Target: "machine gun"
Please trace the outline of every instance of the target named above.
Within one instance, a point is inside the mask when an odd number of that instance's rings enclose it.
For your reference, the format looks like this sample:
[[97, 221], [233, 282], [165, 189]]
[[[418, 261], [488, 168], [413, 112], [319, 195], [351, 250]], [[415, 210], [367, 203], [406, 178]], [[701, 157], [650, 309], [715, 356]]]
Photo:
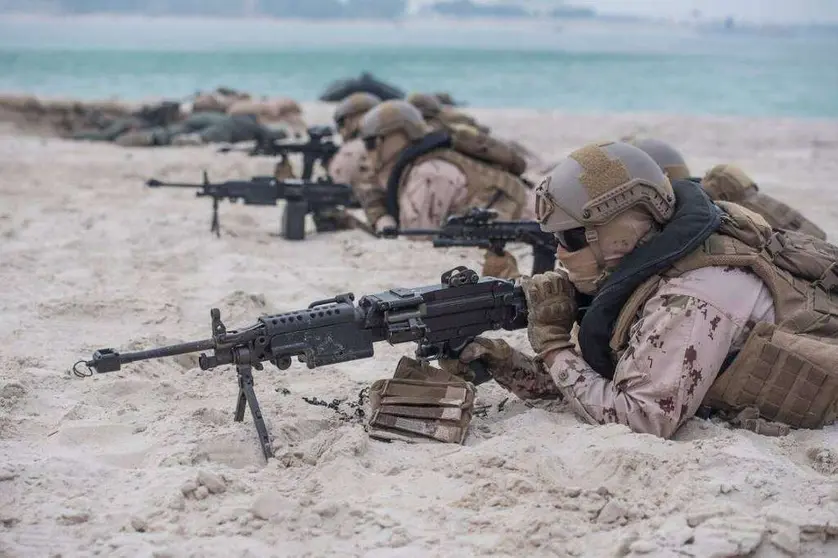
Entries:
[[[285, 164], [289, 155], [294, 154], [302, 154], [303, 160], [303, 168], [301, 176], [302, 180], [312, 180], [315, 163], [319, 162], [325, 169], [339, 148], [334, 139], [335, 131], [325, 125], [308, 128], [308, 142], [297, 142], [267, 138], [260, 140], [253, 146], [245, 150], [250, 156], [280, 156], [279, 164]], [[225, 152], [241, 151], [231, 147], [221, 147], [218, 152]]]
[[460, 216], [450, 216], [441, 229], [385, 229], [380, 235], [386, 238], [394, 238], [398, 236], [432, 236], [434, 247], [480, 247], [490, 250], [498, 255], [502, 255], [506, 244], [510, 242], [519, 242], [529, 244], [533, 247], [533, 274], [538, 274], [555, 269], [557, 242], [553, 235], [542, 231], [539, 224], [534, 221], [501, 221], [495, 220], [497, 213], [488, 209], [474, 208]]
[[211, 197], [213, 202], [212, 218], [210, 230], [220, 237], [220, 226], [218, 212], [219, 201], [225, 199], [233, 202], [241, 200], [248, 205], [276, 205], [277, 200], [285, 200], [286, 204], [282, 216], [279, 235], [289, 240], [301, 240], [305, 238], [305, 215], [312, 213], [318, 232], [335, 230], [336, 224], [333, 217], [327, 214], [336, 208], [356, 208], [360, 207], [349, 185], [332, 183], [326, 180], [314, 181], [293, 180], [277, 181], [273, 176], [256, 176], [249, 180], [230, 181], [219, 183], [210, 183], [205, 170], [202, 184], [164, 182], [153, 178], [145, 182], [148, 187], [198, 188], [197, 197]]
[[[440, 284], [414, 288], [394, 288], [381, 293], [363, 296], [355, 306], [353, 293], [340, 294], [329, 299], [313, 302], [306, 309], [259, 318], [255, 325], [230, 331], [223, 323], [218, 309], [211, 309], [211, 338], [132, 353], [121, 353], [113, 349], [98, 349], [89, 361], [79, 361], [73, 367], [74, 374], [81, 377], [120, 370], [123, 364], [201, 351], [198, 364], [203, 371], [227, 364], [235, 365], [239, 388], [234, 420], [243, 421], [245, 407], [249, 406], [265, 459], [272, 456], [270, 440], [255, 393], [252, 369], [262, 370], [266, 361], [283, 370], [289, 368], [295, 356], [309, 368], [373, 357], [375, 343], [385, 341], [391, 344], [417, 342], [416, 357], [425, 360], [457, 358], [463, 348], [477, 336], [487, 331], [500, 329], [513, 330], [527, 326], [526, 300], [521, 287], [510, 281], [489, 277], [479, 278], [474, 271], [461, 266], [442, 274]], [[481, 362], [474, 362], [472, 367], [483, 382], [490, 378]]]

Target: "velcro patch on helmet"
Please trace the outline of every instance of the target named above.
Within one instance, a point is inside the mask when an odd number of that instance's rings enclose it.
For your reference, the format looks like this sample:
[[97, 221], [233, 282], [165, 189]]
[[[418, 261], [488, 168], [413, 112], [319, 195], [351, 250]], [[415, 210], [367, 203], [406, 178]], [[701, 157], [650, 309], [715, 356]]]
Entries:
[[576, 161], [584, 170], [578, 178], [580, 183], [584, 185], [590, 198], [594, 199], [631, 180], [629, 171], [621, 161], [610, 158], [605, 150], [596, 145], [589, 145], [571, 153], [570, 158]]

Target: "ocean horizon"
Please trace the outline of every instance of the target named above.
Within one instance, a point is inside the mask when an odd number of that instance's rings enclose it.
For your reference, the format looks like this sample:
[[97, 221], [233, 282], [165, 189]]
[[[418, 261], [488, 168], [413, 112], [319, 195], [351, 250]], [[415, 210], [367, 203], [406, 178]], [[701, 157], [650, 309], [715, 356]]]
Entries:
[[653, 22], [633, 23], [542, 21], [477, 21], [411, 19], [400, 22], [343, 21], [317, 22], [274, 20], [100, 16], [70, 17], [0, 16], [0, 91], [86, 99], [115, 97], [132, 100], [162, 97], [178, 98], [224, 85], [262, 95], [284, 95], [304, 102], [315, 100], [330, 81], [367, 71], [408, 91], [445, 91], [475, 107], [549, 109], [570, 112], [657, 112], [687, 114], [838, 118], [838, 65], [834, 60], [838, 36], [800, 32], [718, 32]]

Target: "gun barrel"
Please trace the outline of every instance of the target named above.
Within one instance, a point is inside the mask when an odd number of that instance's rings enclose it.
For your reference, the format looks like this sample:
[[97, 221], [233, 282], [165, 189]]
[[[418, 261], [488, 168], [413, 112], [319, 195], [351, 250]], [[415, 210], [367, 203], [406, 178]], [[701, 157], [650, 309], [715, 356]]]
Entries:
[[175, 183], [165, 182], [154, 179], [150, 179], [146, 182], [146, 186], [151, 187], [163, 187], [186, 188], [200, 188], [205, 185], [198, 183], [188, 184], [190, 183]]
[[205, 339], [152, 349], [126, 353], [120, 353], [112, 349], [101, 349], [96, 351], [90, 361], [84, 361], [85, 365], [99, 373], [111, 372], [120, 370], [122, 365], [138, 361], [163, 358], [184, 354], [205, 351], [215, 347], [214, 339]]
[[143, 360], [163, 358], [184, 354], [203, 351], [214, 348], [214, 342], [211, 338], [203, 340], [188, 342], [169, 346], [121, 354], [120, 359], [122, 364]]
[[397, 236], [439, 236], [443, 231], [439, 229], [403, 229], [395, 231], [391, 233], [394, 237]]

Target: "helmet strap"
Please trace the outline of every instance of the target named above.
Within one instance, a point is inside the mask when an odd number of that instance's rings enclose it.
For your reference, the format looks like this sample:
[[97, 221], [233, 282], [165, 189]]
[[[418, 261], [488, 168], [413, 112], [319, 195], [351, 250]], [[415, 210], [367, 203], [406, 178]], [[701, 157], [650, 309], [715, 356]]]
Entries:
[[599, 268], [604, 271], [606, 267], [605, 259], [600, 245], [597, 232], [594, 228], [585, 226], [585, 237], [587, 242], [590, 247]]

